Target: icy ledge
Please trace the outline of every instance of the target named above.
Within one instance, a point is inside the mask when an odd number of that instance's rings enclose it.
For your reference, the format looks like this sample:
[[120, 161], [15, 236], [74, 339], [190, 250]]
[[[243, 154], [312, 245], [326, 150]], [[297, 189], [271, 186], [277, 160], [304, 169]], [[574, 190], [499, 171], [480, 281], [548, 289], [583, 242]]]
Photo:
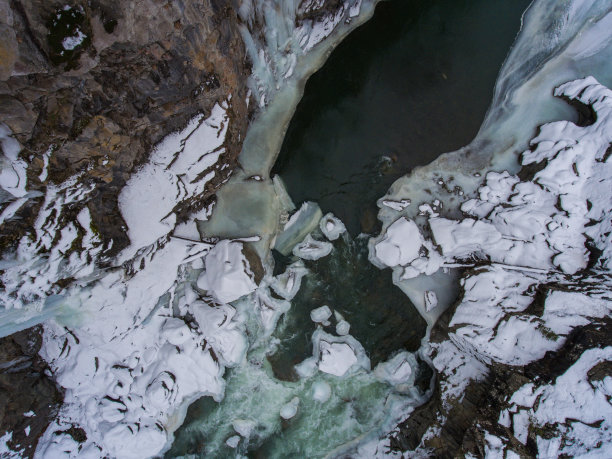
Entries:
[[[560, 350], [573, 330], [608, 318], [612, 310], [612, 277], [610, 271], [612, 260], [612, 162], [610, 158], [612, 138], [612, 92], [590, 77], [560, 85], [554, 95], [591, 107], [595, 115], [591, 125], [581, 126], [565, 121], [544, 124], [521, 158], [523, 169], [519, 177], [506, 172], [488, 174], [475, 199], [469, 200], [462, 205], [464, 219], [452, 220], [429, 215], [425, 235], [410, 220], [403, 217], [391, 225], [388, 232], [373, 248], [379, 263], [401, 267], [404, 278], [446, 267], [460, 265], [468, 268], [460, 281], [462, 293], [447, 326], [447, 338], [432, 341], [425, 349], [439, 375], [443, 411], [449, 412], [454, 402], [461, 400], [470, 381], [486, 379], [490, 369], [521, 367], [542, 360], [547, 352]], [[612, 446], [609, 399], [612, 385], [610, 374], [595, 378], [595, 366], [612, 361], [609, 348], [588, 350], [561, 375], [547, 384], [542, 381], [522, 386], [511, 398], [508, 408], [499, 413], [499, 423], [519, 445], [525, 445], [530, 434], [541, 457], [556, 457], [560, 454], [608, 457]], [[487, 432], [486, 443], [491, 455], [515, 452], [507, 438]], [[440, 434], [434, 426], [422, 436], [424, 442]], [[444, 415], [437, 422], [444, 424]]]

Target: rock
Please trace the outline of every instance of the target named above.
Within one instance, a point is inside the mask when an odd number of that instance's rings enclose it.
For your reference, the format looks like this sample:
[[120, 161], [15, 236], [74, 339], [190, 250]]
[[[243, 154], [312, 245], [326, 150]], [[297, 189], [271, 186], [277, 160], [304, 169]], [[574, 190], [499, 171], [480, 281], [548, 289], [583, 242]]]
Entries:
[[63, 394], [47, 373], [47, 366], [38, 355], [41, 344], [41, 337], [42, 327], [37, 326], [0, 339], [0, 438], [8, 432], [12, 432], [11, 440], [7, 442], [6, 447], [13, 451], [20, 451], [20, 457], [33, 457], [39, 439], [55, 416], [63, 400]]
[[[105, 0], [70, 9], [70, 16], [49, 3], [41, 0], [2, 3], [0, 17], [0, 30], [5, 30], [1, 53], [0, 81], [11, 84], [0, 84], [0, 104], [5, 122], [24, 148], [20, 156], [31, 159], [29, 190], [45, 190], [36, 178], [41, 172], [43, 155], [51, 145], [56, 145], [49, 161], [49, 181], [57, 183], [82, 172], [81, 181], [96, 188], [88, 204], [94, 222], [107, 248], [107, 256], [117, 253], [129, 243], [117, 205], [117, 195], [135, 168], [145, 162], [153, 146], [169, 133], [182, 127], [198, 113], [208, 114], [216, 103], [220, 103], [231, 95], [230, 121], [222, 163], [206, 192], [177, 210], [182, 215], [205, 203], [233, 170], [248, 123], [246, 80], [249, 69], [235, 11], [231, 8], [217, 8], [212, 1], [161, 4], [152, 0], [118, 4]], [[35, 201], [25, 204], [7, 234], [26, 233], [36, 213], [31, 211]], [[70, 59], [59, 55], [56, 46], [77, 29], [88, 35], [86, 39], [72, 50]], [[59, 22], [74, 22], [72, 32], [57, 30], [57, 14], [67, 16]], [[55, 37], [60, 31], [68, 36]]]

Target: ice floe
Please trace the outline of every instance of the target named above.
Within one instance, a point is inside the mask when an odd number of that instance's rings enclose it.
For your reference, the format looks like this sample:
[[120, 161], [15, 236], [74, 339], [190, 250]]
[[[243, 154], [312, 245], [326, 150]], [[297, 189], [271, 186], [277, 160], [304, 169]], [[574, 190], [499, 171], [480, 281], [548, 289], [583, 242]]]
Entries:
[[307, 260], [317, 260], [330, 254], [334, 246], [330, 242], [315, 240], [309, 233], [301, 243], [300, 243], [293, 248], [293, 254], [298, 257]]
[[346, 233], [346, 228], [343, 222], [332, 214], [333, 213], [329, 213], [322, 217], [319, 223], [319, 227], [321, 231], [325, 236], [328, 240], [333, 241], [339, 238], [341, 234]]

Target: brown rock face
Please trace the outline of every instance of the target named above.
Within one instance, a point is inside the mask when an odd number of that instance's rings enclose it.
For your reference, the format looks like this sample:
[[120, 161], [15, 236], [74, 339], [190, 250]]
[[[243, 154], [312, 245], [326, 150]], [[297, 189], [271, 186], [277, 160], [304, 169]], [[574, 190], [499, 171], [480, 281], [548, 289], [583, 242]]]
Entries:
[[22, 457], [32, 457], [36, 448], [38, 440], [56, 414], [63, 399], [63, 395], [50, 378], [46, 365], [38, 355], [41, 344], [41, 326], [28, 329], [0, 339], [0, 437], [8, 432], [12, 433], [11, 440], [7, 442], [7, 446], [14, 451], [19, 451]]
[[[6, 123], [24, 148], [20, 156], [28, 162], [28, 190], [42, 189], [49, 182], [58, 182], [82, 172], [81, 180], [96, 187], [88, 204], [95, 225], [106, 242], [113, 238], [112, 248], [106, 255], [114, 254], [128, 243], [117, 203], [117, 196], [133, 169], [146, 160], [151, 148], [167, 134], [182, 127], [197, 113], [208, 114], [214, 105], [228, 99], [230, 120], [223, 161], [234, 167], [248, 123], [246, 81], [249, 69], [235, 11], [228, 2], [217, 0], [170, 2], [152, 0], [121, 2], [106, 0], [68, 2], [49, 2], [42, 0], [13, 0], [0, 2], [0, 30], [5, 38], [0, 46], [0, 110]], [[24, 208], [17, 223], [5, 225], [0, 243], [4, 247], [10, 246], [33, 210]], [[230, 167], [216, 174], [213, 186], [197, 200], [206, 201], [234, 169]], [[44, 167], [43, 154], [51, 147], [49, 174], [42, 184], [39, 177]]]
[[[441, 381], [439, 375], [431, 398], [412, 413], [399, 427], [399, 431], [391, 440], [392, 448], [401, 451], [411, 450], [428, 451], [430, 457], [443, 458], [465, 457], [469, 454], [478, 457], [485, 457], [485, 430], [505, 440], [508, 448], [523, 457], [536, 457], [538, 453], [536, 436], [558, 435], [555, 425], [551, 425], [548, 431], [529, 427], [527, 440], [524, 445], [515, 438], [512, 429], [499, 424], [500, 412], [510, 406], [509, 399], [523, 385], [533, 383], [536, 387], [552, 383], [575, 363], [585, 351], [612, 345], [612, 318], [603, 318], [576, 329], [568, 335], [566, 342], [559, 350], [547, 353], [543, 358], [522, 367], [493, 364], [486, 378], [480, 381], [471, 381], [460, 398], [446, 403], [442, 399]], [[454, 313], [454, 307], [446, 311], [433, 328], [431, 336], [432, 342], [439, 342], [448, 339], [448, 323]], [[612, 375], [612, 367], [608, 361], [591, 368], [588, 375], [590, 381]], [[438, 428], [437, 433], [429, 437], [423, 436], [431, 426]]]

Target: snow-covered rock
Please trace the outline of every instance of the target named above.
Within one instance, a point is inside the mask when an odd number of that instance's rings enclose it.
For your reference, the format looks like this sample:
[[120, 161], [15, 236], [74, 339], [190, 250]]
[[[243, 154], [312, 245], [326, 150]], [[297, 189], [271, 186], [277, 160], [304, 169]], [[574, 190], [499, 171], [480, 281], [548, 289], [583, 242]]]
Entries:
[[205, 263], [206, 266], [205, 270], [198, 279], [198, 287], [209, 292], [216, 299], [222, 303], [229, 303], [255, 290], [257, 286], [255, 282], [247, 260], [242, 251], [242, 243], [223, 240], [216, 245], [206, 256]]

